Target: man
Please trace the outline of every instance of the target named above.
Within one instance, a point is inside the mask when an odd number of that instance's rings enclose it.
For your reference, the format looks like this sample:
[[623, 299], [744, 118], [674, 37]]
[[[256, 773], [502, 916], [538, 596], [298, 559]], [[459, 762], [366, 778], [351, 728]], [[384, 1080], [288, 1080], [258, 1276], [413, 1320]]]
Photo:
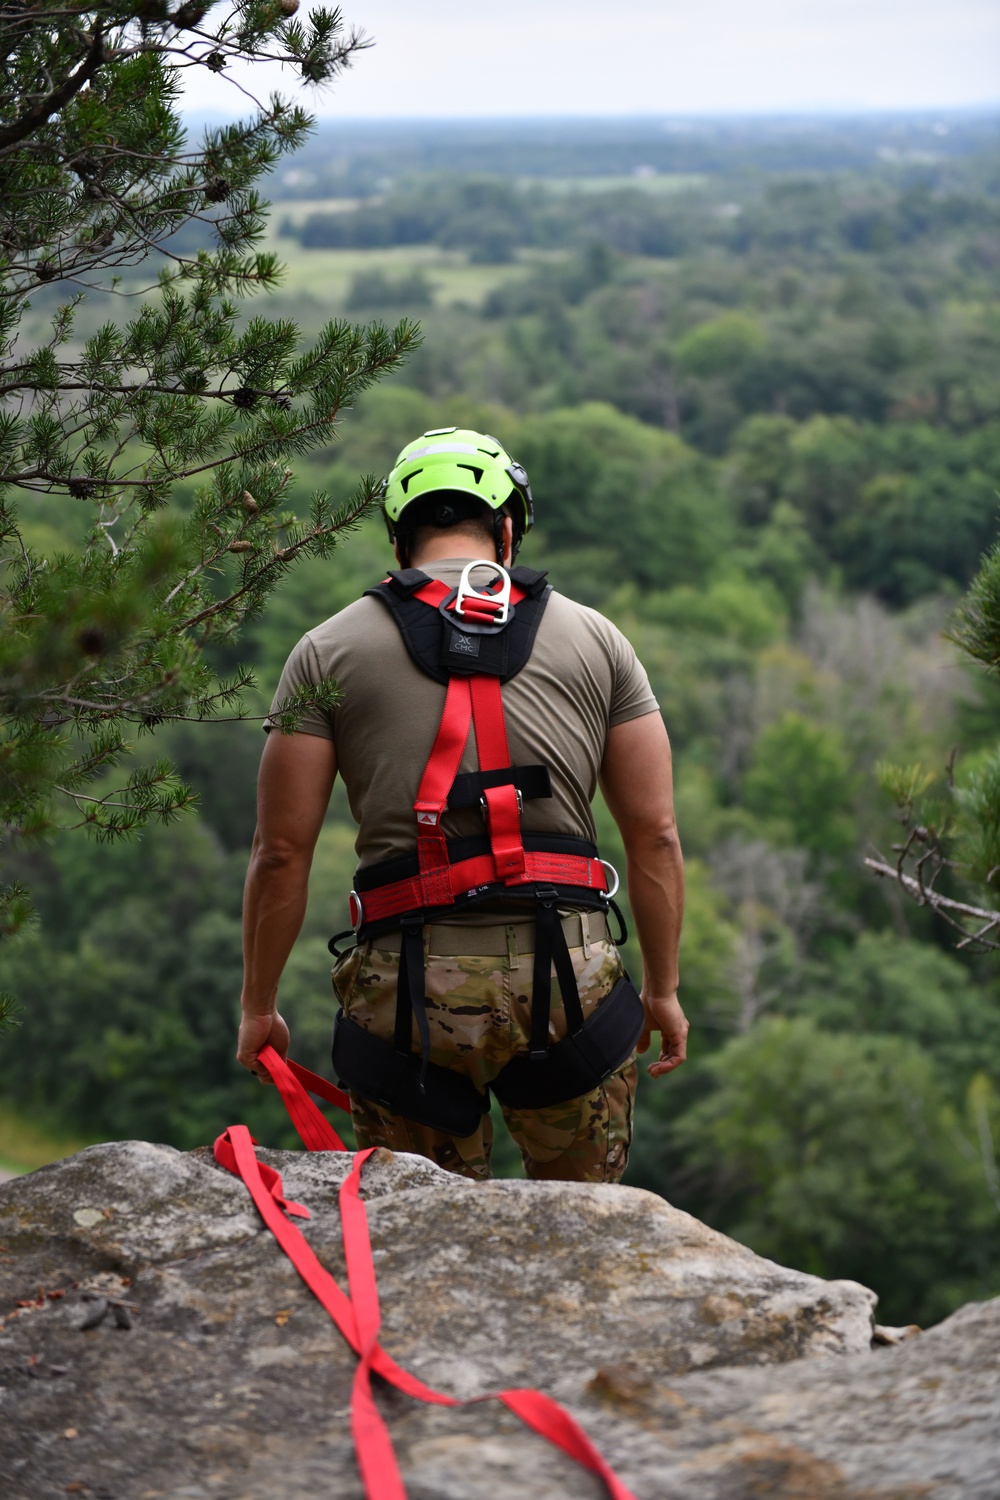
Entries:
[[[335, 679], [341, 696], [333, 712], [308, 712], [294, 735], [269, 734], [260, 769], [258, 823], [245, 890], [243, 1015], [238, 1060], [267, 1082], [258, 1052], [269, 1042], [284, 1056], [290, 1037], [276, 1006], [279, 979], [303, 919], [313, 850], [339, 770], [357, 823], [359, 868], [351, 904], [357, 943], [334, 968], [334, 987], [342, 1008], [335, 1033], [334, 1066], [350, 1092], [357, 1141], [424, 1154], [446, 1168], [480, 1180], [490, 1175], [492, 1089], [531, 1178], [618, 1182], [628, 1161], [638, 1051], [659, 1031], [662, 1049], [648, 1073], [663, 1076], [685, 1060], [688, 1026], [677, 998], [677, 953], [683, 902], [682, 858], [674, 819], [669, 742], [647, 678], [629, 643], [608, 620], [552, 591], [543, 574], [512, 566], [534, 513], [527, 475], [489, 435], [443, 428], [425, 434], [402, 450], [384, 487], [384, 509], [401, 570], [302, 638], [285, 665], [275, 704], [303, 684]], [[610, 870], [597, 857], [590, 804], [599, 781], [626, 848], [628, 889], [644, 965], [641, 1001], [626, 978], [609, 926]]]

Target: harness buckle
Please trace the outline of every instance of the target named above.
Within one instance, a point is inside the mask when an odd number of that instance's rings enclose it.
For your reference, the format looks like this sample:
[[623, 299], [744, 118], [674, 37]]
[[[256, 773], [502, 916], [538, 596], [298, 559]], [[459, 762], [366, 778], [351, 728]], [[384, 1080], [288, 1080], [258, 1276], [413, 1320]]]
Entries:
[[[480, 808], [483, 819], [488, 825], [489, 821], [489, 809], [486, 797], [483, 794], [480, 798]], [[517, 805], [519, 815], [523, 813], [523, 796], [522, 792], [519, 788], [515, 788], [516, 793]]]
[[[454, 613], [460, 617], [464, 615], [464, 605], [467, 600], [479, 601], [480, 605], [497, 606], [493, 621], [497, 625], [506, 624], [510, 613], [510, 599], [512, 582], [509, 574], [502, 565], [482, 559], [470, 561], [463, 569], [454, 604]], [[497, 594], [478, 589], [470, 581], [471, 571], [480, 567], [489, 568], [495, 577], [500, 576], [501, 588]]]

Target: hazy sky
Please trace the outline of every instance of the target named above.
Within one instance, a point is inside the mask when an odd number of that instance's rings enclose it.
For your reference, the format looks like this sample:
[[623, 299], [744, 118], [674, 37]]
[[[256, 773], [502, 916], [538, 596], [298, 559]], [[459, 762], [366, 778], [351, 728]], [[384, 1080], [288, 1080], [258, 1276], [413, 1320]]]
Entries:
[[[377, 43], [331, 91], [307, 95], [313, 112], [348, 117], [601, 115], [933, 108], [1000, 102], [1000, 3], [996, 0], [754, 0], [620, 0], [612, 6], [593, 0], [423, 0], [342, 0], [347, 21], [364, 29]], [[191, 90], [187, 105], [198, 110], [220, 107], [218, 81], [206, 73]], [[252, 78], [256, 92], [288, 87], [276, 71]]]

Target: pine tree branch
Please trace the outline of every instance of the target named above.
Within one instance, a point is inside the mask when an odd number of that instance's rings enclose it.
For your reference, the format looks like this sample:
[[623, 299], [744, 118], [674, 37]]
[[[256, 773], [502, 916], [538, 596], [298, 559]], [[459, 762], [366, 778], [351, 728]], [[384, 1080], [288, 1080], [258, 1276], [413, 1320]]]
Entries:
[[79, 68], [60, 85], [9, 125], [0, 127], [0, 154], [24, 140], [73, 99], [78, 92], [92, 79], [106, 59], [104, 38], [98, 23], [88, 55]]
[[[1000, 930], [1000, 912], [992, 911], [944, 896], [931, 886], [905, 873], [900, 869], [881, 860], [866, 857], [864, 861], [866, 867], [880, 877], [889, 877], [920, 905], [930, 907], [956, 930], [963, 934], [963, 942], [959, 944], [960, 948], [976, 943], [991, 951], [1000, 950], [1000, 941], [992, 942], [988, 936], [989, 932]], [[955, 917], [959, 917], [982, 924], [978, 931], [970, 932]]]

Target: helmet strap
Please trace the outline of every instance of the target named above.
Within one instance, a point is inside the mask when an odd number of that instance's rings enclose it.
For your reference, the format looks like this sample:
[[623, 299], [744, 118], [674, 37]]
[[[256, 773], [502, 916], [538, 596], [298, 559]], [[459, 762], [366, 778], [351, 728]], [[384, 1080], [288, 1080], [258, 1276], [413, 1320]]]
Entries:
[[504, 566], [504, 526], [505, 516], [502, 510], [495, 513], [493, 517], [493, 534], [497, 561], [500, 566]]

